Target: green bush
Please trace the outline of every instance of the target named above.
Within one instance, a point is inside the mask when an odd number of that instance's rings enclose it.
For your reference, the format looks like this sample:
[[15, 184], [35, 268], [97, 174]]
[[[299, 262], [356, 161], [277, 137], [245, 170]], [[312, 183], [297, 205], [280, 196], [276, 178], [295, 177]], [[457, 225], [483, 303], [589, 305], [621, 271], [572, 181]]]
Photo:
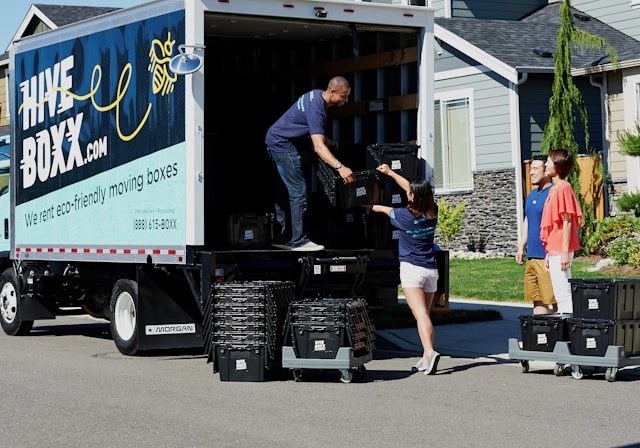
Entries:
[[464, 213], [467, 203], [463, 200], [454, 207], [449, 200], [445, 198], [442, 198], [437, 201], [438, 209], [438, 215], [437, 234], [441, 240], [445, 247], [449, 247], [450, 242], [460, 233], [464, 220]]
[[626, 212], [633, 212], [635, 217], [640, 217], [640, 193], [638, 192], [632, 194], [628, 193], [624, 193], [616, 202], [619, 209]]
[[[640, 250], [640, 235], [635, 235], [625, 236], [614, 240], [608, 244], [606, 251], [607, 255], [615, 261], [616, 265], [623, 265], [630, 264], [630, 255], [637, 255]], [[635, 260], [636, 256], [632, 259]]]
[[608, 254], [607, 246], [614, 240], [627, 238], [635, 233], [640, 232], [640, 218], [637, 218], [632, 215], [621, 215], [613, 217], [608, 217], [601, 220], [597, 221], [594, 232], [590, 235], [584, 248], [586, 252], [603, 256]]

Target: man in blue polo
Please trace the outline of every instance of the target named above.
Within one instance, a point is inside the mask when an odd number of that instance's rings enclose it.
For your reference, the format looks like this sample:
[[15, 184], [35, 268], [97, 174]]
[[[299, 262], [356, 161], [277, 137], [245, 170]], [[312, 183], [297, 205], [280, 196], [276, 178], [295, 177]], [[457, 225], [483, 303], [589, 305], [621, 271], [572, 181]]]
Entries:
[[526, 199], [525, 206], [525, 215], [515, 260], [522, 265], [525, 246], [527, 258], [524, 277], [524, 299], [533, 303], [533, 314], [548, 314], [550, 305], [554, 313], [558, 310], [554, 295], [550, 275], [544, 266], [545, 250], [540, 239], [540, 228], [543, 208], [552, 184], [550, 177], [545, 174], [545, 166], [546, 156], [535, 156], [530, 164], [530, 173], [531, 183], [538, 186], [530, 192]]
[[301, 96], [268, 130], [265, 141], [270, 155], [275, 164], [282, 183], [276, 186], [275, 215], [278, 228], [274, 236], [278, 243], [285, 243], [288, 232], [286, 226], [286, 208], [290, 210], [291, 240], [283, 246], [296, 251], [314, 251], [323, 250], [324, 246], [311, 242], [304, 230], [304, 216], [307, 209], [307, 189], [299, 149], [307, 148], [309, 144], [309, 136], [314, 150], [321, 159], [336, 170], [342, 179], [348, 183], [355, 181], [352, 170], [342, 164], [332, 153], [328, 146], [337, 146], [324, 135], [327, 118], [327, 109], [331, 107], [339, 107], [347, 103], [351, 89], [347, 80], [339, 75], [330, 80], [326, 90], [316, 89], [308, 92]]

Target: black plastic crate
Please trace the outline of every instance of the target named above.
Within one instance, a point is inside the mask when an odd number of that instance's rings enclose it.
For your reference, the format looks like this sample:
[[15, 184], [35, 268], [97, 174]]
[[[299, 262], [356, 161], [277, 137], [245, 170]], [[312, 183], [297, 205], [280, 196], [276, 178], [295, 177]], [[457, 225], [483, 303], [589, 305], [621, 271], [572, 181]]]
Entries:
[[247, 250], [265, 249], [270, 247], [271, 240], [273, 219], [271, 214], [233, 214], [228, 216], [227, 221], [228, 245], [230, 249]]
[[323, 186], [324, 191], [331, 205], [345, 209], [378, 203], [380, 196], [380, 189], [378, 183], [378, 173], [374, 170], [360, 171], [352, 172], [356, 180], [351, 183], [345, 183], [343, 179], [339, 176], [338, 172], [322, 161], [318, 161], [318, 165], [317, 176]]
[[640, 342], [638, 342], [638, 337], [640, 321], [617, 321], [601, 319], [586, 319], [572, 318], [568, 320], [569, 338], [571, 342], [571, 352], [573, 355], [594, 356], [604, 356], [609, 346], [619, 346], [623, 347], [625, 356], [636, 356], [640, 354]]
[[570, 279], [572, 287], [573, 318], [619, 320], [640, 320], [640, 279], [574, 279]]
[[533, 351], [552, 352], [557, 341], [568, 341], [567, 326], [567, 320], [564, 316], [550, 315], [520, 315], [523, 350]]
[[332, 359], [336, 357], [339, 348], [348, 346], [346, 339], [346, 329], [338, 327], [324, 330], [307, 330], [303, 328], [297, 328], [294, 324], [292, 330], [295, 337], [295, 341], [294, 348], [298, 358], [327, 359]]
[[384, 214], [371, 212], [366, 218], [366, 226], [367, 246], [373, 249], [386, 250], [398, 250], [398, 242], [400, 234], [400, 230], [391, 225], [389, 217]]
[[386, 206], [395, 207], [405, 207], [408, 203], [407, 193], [392, 178], [382, 178], [380, 183], [381, 187], [381, 204]]
[[260, 347], [253, 349], [226, 349], [219, 346], [216, 349], [216, 357], [221, 381], [232, 381], [259, 382], [265, 380], [268, 364], [267, 356], [265, 347]]
[[414, 144], [395, 143], [397, 144], [375, 144], [367, 147], [367, 169], [374, 169], [384, 163], [389, 165], [391, 169], [409, 180], [417, 176], [418, 170], [418, 159], [417, 157], [419, 146]]

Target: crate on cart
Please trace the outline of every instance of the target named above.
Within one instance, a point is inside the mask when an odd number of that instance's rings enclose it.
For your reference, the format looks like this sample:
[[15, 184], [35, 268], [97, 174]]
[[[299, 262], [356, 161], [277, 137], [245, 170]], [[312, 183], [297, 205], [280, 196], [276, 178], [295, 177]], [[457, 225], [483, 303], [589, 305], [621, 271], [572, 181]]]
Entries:
[[572, 290], [573, 312], [573, 318], [616, 320], [640, 320], [640, 279], [574, 279], [570, 279]]
[[586, 319], [572, 318], [568, 320], [569, 334], [569, 338], [571, 342], [571, 353], [575, 355], [592, 356], [604, 356], [609, 346], [622, 346], [625, 356], [635, 356], [640, 355], [640, 344], [637, 339], [640, 338], [640, 321], [619, 321], [600, 319]]
[[365, 373], [363, 364], [372, 359], [372, 352], [375, 346], [375, 327], [369, 318], [366, 301], [362, 299], [338, 299], [327, 298], [292, 302], [287, 319], [286, 337], [282, 352], [282, 366], [292, 369], [295, 380], [300, 381], [302, 369], [340, 369], [342, 382], [351, 382], [353, 369], [360, 374]]
[[520, 321], [523, 347], [524, 350], [535, 351], [552, 352], [557, 341], [567, 341], [567, 321], [566, 317], [559, 315], [547, 314], [545, 315], [522, 315], [518, 316]]

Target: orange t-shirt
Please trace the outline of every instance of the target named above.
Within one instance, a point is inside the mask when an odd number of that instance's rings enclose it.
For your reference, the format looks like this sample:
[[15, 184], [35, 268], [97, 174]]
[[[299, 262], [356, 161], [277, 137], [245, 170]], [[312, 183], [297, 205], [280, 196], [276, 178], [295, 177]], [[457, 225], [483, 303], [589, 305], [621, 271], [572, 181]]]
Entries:
[[550, 192], [544, 207], [541, 222], [541, 229], [540, 236], [547, 254], [559, 254], [562, 250], [562, 243], [564, 222], [561, 217], [567, 212], [571, 217], [571, 232], [569, 246], [569, 252], [574, 252], [580, 249], [578, 234], [579, 219], [583, 215], [570, 183], [566, 181], [563, 181], [554, 186]]

